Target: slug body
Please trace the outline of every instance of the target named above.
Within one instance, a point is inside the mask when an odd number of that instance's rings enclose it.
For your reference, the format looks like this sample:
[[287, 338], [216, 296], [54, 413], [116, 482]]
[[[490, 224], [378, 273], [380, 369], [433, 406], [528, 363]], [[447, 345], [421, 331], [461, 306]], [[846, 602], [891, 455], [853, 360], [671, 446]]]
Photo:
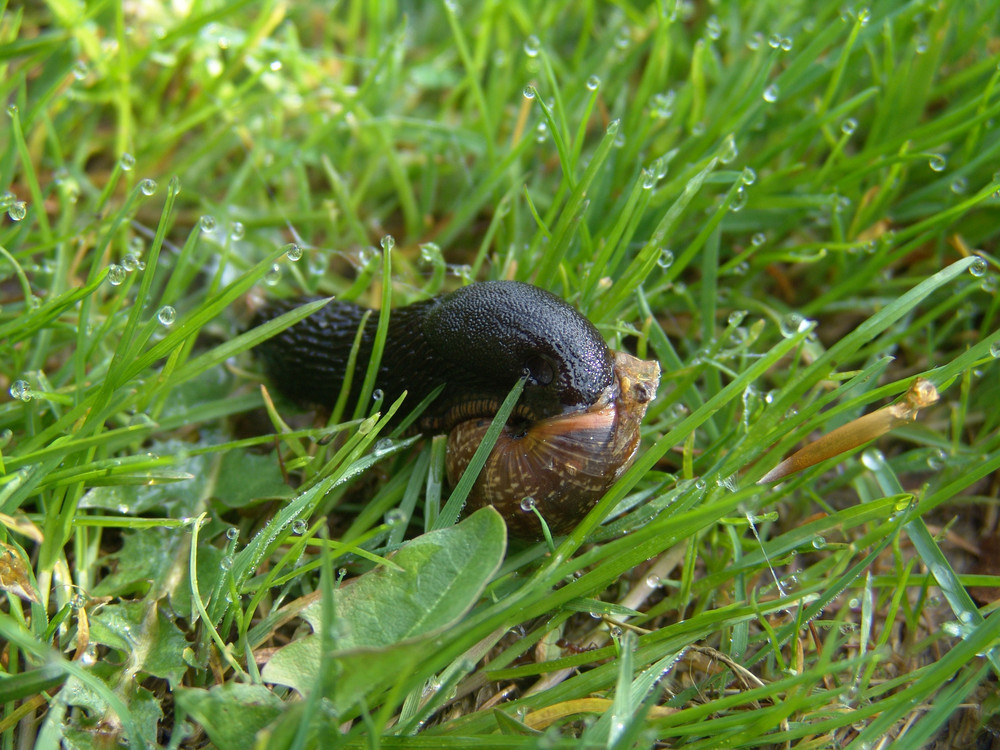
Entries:
[[[610, 351], [594, 325], [563, 300], [537, 287], [517, 282], [495, 281], [472, 284], [448, 294], [393, 310], [376, 383], [388, 405], [406, 391], [409, 405], [417, 404], [439, 386], [444, 388], [418, 422], [422, 430], [450, 432], [447, 463], [450, 482], [457, 483], [501, 402], [522, 375], [528, 375], [523, 394], [469, 496], [469, 507], [496, 505], [514, 535], [537, 536], [541, 529], [528, 497], [556, 533], [571, 528], [630, 464], [638, 445], [640, 423], [659, 383], [659, 365]], [[255, 348], [277, 390], [299, 403], [333, 407], [344, 382], [345, 364], [366, 310], [354, 304], [336, 301]], [[378, 315], [374, 311], [364, 324], [350, 398], [356, 402], [373, 345]], [[302, 301], [279, 302], [258, 313], [256, 323], [272, 318]]]

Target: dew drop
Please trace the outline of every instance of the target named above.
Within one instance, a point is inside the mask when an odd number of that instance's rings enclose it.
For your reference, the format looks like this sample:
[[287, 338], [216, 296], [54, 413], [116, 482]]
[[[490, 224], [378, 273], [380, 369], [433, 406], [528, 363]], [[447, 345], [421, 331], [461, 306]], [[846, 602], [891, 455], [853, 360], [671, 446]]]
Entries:
[[674, 254], [669, 248], [663, 248], [660, 252], [657, 262], [661, 268], [666, 269], [672, 265], [674, 261]]
[[175, 175], [168, 180], [168, 194], [172, 197], [176, 197], [180, 193], [181, 189], [181, 185], [179, 177]]
[[756, 31], [748, 37], [746, 44], [747, 48], [751, 51], [755, 51], [761, 48], [764, 40], [763, 34], [759, 31]]
[[595, 91], [600, 87], [601, 79], [596, 75], [592, 75], [587, 78], [586, 84], [586, 88], [590, 91]]
[[124, 282], [127, 275], [127, 271], [123, 266], [116, 264], [112, 264], [109, 268], [108, 276], [107, 277], [110, 284], [114, 286], [117, 286]]
[[631, 43], [632, 37], [631, 29], [627, 26], [623, 26], [618, 33], [615, 40], [615, 46], [620, 50], [624, 50], [628, 48]]
[[380, 401], [384, 399], [384, 393], [381, 389], [377, 388], [373, 390], [372, 397], [373, 401]]
[[782, 317], [780, 324], [780, 333], [786, 338], [792, 337], [803, 330], [807, 323], [806, 319], [800, 314], [796, 312], [790, 312]]
[[216, 221], [213, 215], [201, 215], [199, 222], [200, 230], [204, 233], [210, 233], [214, 231], [216, 227]]
[[757, 174], [755, 170], [749, 166], [744, 168], [741, 174], [741, 177], [743, 184], [748, 186], [754, 184], [757, 178]]
[[824, 549], [826, 546], [826, 542], [825, 538], [821, 536], [816, 536], [812, 541], [812, 546], [816, 549]]
[[972, 262], [968, 268], [968, 272], [973, 276], [978, 278], [984, 276], [987, 270], [987, 263], [982, 257], [976, 257]]
[[15, 399], [25, 402], [29, 401], [33, 398], [30, 384], [25, 380], [20, 379], [13, 381], [9, 389], [10, 396]]
[[990, 354], [995, 358], [1000, 358], [1000, 340], [996, 340], [991, 344], [990, 349]]
[[226, 536], [228, 540], [233, 541], [238, 540], [240, 533], [238, 527], [229, 527], [226, 531]]
[[74, 78], [79, 81], [85, 80], [89, 73], [89, 69], [85, 61], [79, 59], [74, 65], [72, 70]]
[[245, 228], [242, 222], [236, 221], [231, 225], [230, 238], [234, 241], [241, 240], [245, 235]]
[[525, 99], [530, 100], [535, 99], [536, 93], [534, 87], [530, 85], [528, 85], [523, 88], [523, 95]]
[[727, 319], [728, 325], [734, 327], [739, 326], [745, 318], [747, 314], [747, 310], [736, 310], [731, 312]]
[[653, 115], [659, 119], [667, 119], [671, 117], [673, 113], [676, 95], [672, 90], [665, 93], [659, 93], [655, 94], [650, 98]]
[[21, 221], [26, 217], [27, 209], [27, 205], [25, 201], [15, 201], [9, 205], [7, 211], [9, 218], [14, 221]]
[[538, 56], [541, 48], [541, 43], [539, 38], [535, 35], [531, 35], [525, 39], [523, 47], [524, 53], [530, 58], [534, 58]]
[[738, 150], [735, 142], [735, 138], [732, 133], [725, 138], [719, 154], [719, 160], [724, 164], [730, 164], [738, 155]]
[[525, 496], [520, 502], [520, 507], [522, 511], [527, 512], [531, 512], [535, 507], [535, 502], [534, 498], [530, 496]]
[[871, 19], [871, 11], [866, 7], [860, 9], [857, 13], [857, 22], [863, 26], [868, 24]]
[[385, 522], [387, 526], [393, 527], [398, 526], [406, 522], [407, 518], [406, 512], [399, 508], [395, 508], [388, 511], [385, 515]]
[[953, 193], [960, 195], [965, 193], [968, 188], [968, 182], [966, 178], [959, 175], [958, 177], [954, 178], [950, 184], [950, 188]]
[[547, 140], [548, 128], [547, 124], [544, 122], [539, 122], [536, 128], [536, 134], [535, 139], [537, 143], [543, 143]]
[[748, 192], [744, 185], [740, 185], [735, 194], [729, 207], [729, 211], [734, 212], [739, 212], [746, 206], [748, 199]]
[[131, 272], [138, 268], [139, 260], [131, 253], [127, 253], [122, 260], [122, 265], [126, 271]]
[[927, 36], [923, 34], [919, 34], [914, 37], [914, 50], [916, 54], [921, 55], [927, 52], [929, 45], [929, 41]]
[[655, 174], [651, 171], [644, 168], [641, 172], [641, 180], [642, 188], [646, 190], [652, 189], [657, 182]]
[[296, 519], [291, 526], [292, 533], [298, 536], [300, 536], [306, 532], [307, 528], [307, 524], [305, 520], [301, 519]]
[[128, 152], [124, 152], [121, 156], [119, 161], [119, 165], [122, 171], [128, 172], [134, 168], [136, 161], [134, 155]]
[[717, 16], [713, 15], [706, 20], [705, 28], [707, 37], [712, 40], [718, 40], [722, 34], [722, 26]]
[[232, 556], [226, 555], [221, 559], [219, 563], [220, 567], [223, 571], [227, 571], [231, 570], [234, 561]]
[[931, 154], [927, 163], [930, 169], [936, 172], [941, 172], [946, 168], [947, 162], [944, 156], [940, 154]]
[[609, 135], [615, 135], [618, 133], [620, 126], [620, 119], [613, 119], [609, 124], [606, 129], [606, 133]]
[[263, 280], [266, 285], [270, 286], [274, 286], [278, 284], [282, 277], [282, 271], [279, 265], [276, 262], [265, 275]]
[[760, 247], [764, 245], [766, 241], [766, 236], [763, 232], [759, 232], [754, 234], [751, 238], [751, 245], [755, 247]]
[[303, 250], [301, 246], [296, 243], [289, 243], [284, 246], [283, 249], [287, 257], [290, 261], [295, 262], [301, 259], [303, 255]]
[[769, 103], [773, 103], [777, 101], [779, 96], [779, 91], [776, 84], [770, 84], [763, 90], [763, 100]]
[[661, 580], [659, 576], [655, 574], [651, 574], [646, 577], [645, 582], [648, 587], [654, 589], [659, 587]]
[[176, 311], [174, 307], [169, 305], [165, 305], [157, 312], [157, 318], [160, 323], [165, 326], [170, 326], [176, 321]]
[[269, 63], [269, 69], [273, 72], [277, 72], [281, 70], [283, 66], [281, 60], [274, 60]]
[[782, 40], [782, 36], [778, 33], [774, 33], [769, 36], [768, 41], [768, 46], [774, 49], [779, 49], [781, 45]]
[[435, 243], [430, 242], [420, 244], [420, 262], [426, 265], [437, 265], [443, 261], [443, 255], [440, 246]]
[[785, 52], [791, 51], [793, 47], [793, 41], [791, 37], [786, 36], [781, 38], [780, 47]]
[[148, 197], [154, 195], [157, 188], [157, 184], [156, 181], [150, 178], [145, 178], [139, 182], [139, 187], [142, 194]]
[[852, 135], [855, 131], [858, 124], [856, 119], [852, 118], [848, 118], [842, 122], [840, 129], [843, 135], [848, 136]]

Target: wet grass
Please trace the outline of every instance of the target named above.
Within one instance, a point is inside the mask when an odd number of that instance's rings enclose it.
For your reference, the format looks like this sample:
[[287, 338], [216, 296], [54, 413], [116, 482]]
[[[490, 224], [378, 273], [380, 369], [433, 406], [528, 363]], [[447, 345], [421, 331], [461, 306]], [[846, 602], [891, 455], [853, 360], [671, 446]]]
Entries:
[[[291, 746], [718, 747], [963, 747], [997, 732], [1000, 397], [998, 4], [985, 1], [875, 4], [871, 10], [835, 3], [559, 4], [195, 3], [187, 13], [156, 3], [0, 7], [0, 91], [8, 109], [0, 135], [0, 385], [0, 536], [7, 550], [0, 571], [0, 725], [3, 747], [40, 746]], [[252, 346], [310, 310], [246, 331], [255, 299], [303, 293], [398, 305], [487, 277], [528, 280], [562, 295], [586, 314], [613, 346], [659, 361], [665, 372], [636, 463], [571, 534], [548, 543], [503, 545], [503, 531], [482, 516], [440, 532], [444, 558], [401, 543], [448, 524], [443, 438], [392, 434], [384, 416], [408, 402], [323, 423], [263, 397]], [[774, 484], [756, 482], [798, 446], [902, 397], [920, 376], [942, 397], [912, 421]], [[395, 603], [405, 579], [391, 552], [435, 582], [419, 627]], [[366, 626], [378, 645], [357, 645]]]

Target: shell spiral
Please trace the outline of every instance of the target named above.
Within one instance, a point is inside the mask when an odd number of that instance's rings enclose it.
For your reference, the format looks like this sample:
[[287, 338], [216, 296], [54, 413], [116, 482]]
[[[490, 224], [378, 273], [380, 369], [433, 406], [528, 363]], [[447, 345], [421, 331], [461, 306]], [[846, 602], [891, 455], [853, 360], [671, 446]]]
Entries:
[[[659, 365], [610, 351], [594, 325], [565, 301], [537, 287], [513, 281], [477, 282], [451, 293], [392, 310], [376, 384], [390, 404], [407, 390], [409, 404], [416, 404], [441, 385], [443, 390], [418, 421], [421, 430], [449, 432], [447, 467], [453, 485], [462, 474], [497, 409], [519, 377], [527, 376], [524, 392], [470, 494], [468, 508], [493, 505], [503, 514], [512, 535], [532, 537], [542, 532], [536, 515], [522, 507], [529, 497], [554, 532], [567, 531], [590, 509], [631, 462], [638, 446], [640, 422], [659, 385]], [[333, 407], [345, 379], [344, 367], [359, 328], [364, 321], [357, 362], [368, 363], [373, 345], [378, 316], [354, 304], [335, 301], [255, 348], [275, 388], [297, 403]], [[263, 322], [305, 301], [276, 301], [258, 313], [255, 323]], [[358, 399], [363, 372], [352, 377], [351, 400]]]

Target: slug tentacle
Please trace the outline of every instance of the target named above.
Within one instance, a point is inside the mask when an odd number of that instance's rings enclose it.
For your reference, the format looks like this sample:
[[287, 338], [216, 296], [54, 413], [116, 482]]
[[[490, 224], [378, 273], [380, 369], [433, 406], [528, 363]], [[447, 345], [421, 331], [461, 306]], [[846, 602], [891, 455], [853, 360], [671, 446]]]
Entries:
[[[522, 500], [529, 496], [555, 532], [566, 531], [590, 509], [632, 461], [639, 443], [639, 425], [659, 383], [660, 365], [610, 351], [594, 325], [563, 300], [539, 288], [517, 282], [499, 281], [475, 283], [446, 295], [393, 310], [376, 384], [391, 403], [406, 389], [409, 403], [414, 405], [443, 384], [442, 393], [421, 417], [421, 430], [449, 431], [448, 475], [453, 484], [463, 472], [501, 402], [521, 375], [529, 375], [521, 399], [470, 494], [469, 507], [493, 504], [503, 514], [513, 535], [537, 536], [541, 530], [535, 515], [522, 509]], [[298, 402], [333, 407], [344, 381], [344, 368], [356, 334], [367, 310], [353, 304], [335, 301], [255, 349], [278, 390]], [[358, 357], [359, 370], [370, 360], [378, 316], [372, 313], [364, 325]], [[300, 302], [274, 304], [257, 315], [257, 323], [271, 318]], [[358, 399], [362, 374], [352, 378], [351, 399]]]

